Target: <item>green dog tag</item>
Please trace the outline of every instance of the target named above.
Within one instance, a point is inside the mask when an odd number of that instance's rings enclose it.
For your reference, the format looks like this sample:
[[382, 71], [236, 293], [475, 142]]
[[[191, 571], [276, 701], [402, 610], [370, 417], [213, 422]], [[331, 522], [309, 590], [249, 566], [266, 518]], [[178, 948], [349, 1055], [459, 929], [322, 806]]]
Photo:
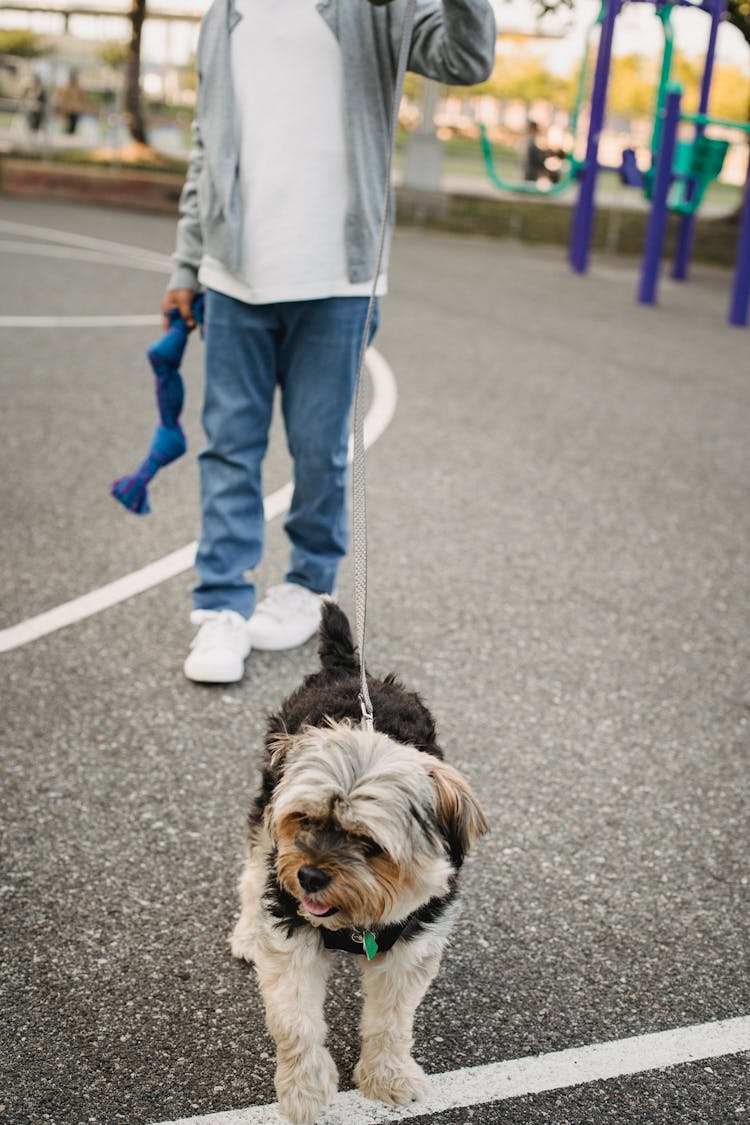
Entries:
[[375, 937], [371, 932], [368, 931], [363, 934], [363, 945], [366, 956], [369, 962], [373, 959], [378, 951], [378, 946]]

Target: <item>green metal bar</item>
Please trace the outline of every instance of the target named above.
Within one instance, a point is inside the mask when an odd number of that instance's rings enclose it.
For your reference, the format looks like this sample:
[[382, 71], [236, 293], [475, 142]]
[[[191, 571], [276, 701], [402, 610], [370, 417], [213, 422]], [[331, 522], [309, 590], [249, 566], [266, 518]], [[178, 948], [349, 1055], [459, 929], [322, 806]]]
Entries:
[[652, 166], [655, 166], [656, 160], [660, 145], [668, 86], [670, 82], [674, 44], [674, 34], [671, 19], [672, 6], [668, 4], [657, 8], [656, 13], [662, 25], [665, 42], [660, 75], [657, 91], [654, 118], [654, 124], [651, 143]]
[[580, 67], [574, 104], [571, 112], [569, 130], [573, 137], [574, 145], [577, 132], [579, 115], [586, 91], [586, 82], [588, 74], [591, 42], [595, 29], [601, 25], [605, 17], [607, 0], [603, 0], [599, 13], [593, 23], [588, 27], [585, 39], [582, 62]]
[[[578, 177], [585, 162], [577, 159], [572, 153], [567, 157], [568, 169], [558, 182], [547, 189], [540, 189], [533, 183], [522, 181], [505, 181], [496, 171], [492, 149], [485, 127], [480, 124], [480, 138], [485, 166], [491, 182], [501, 190], [520, 194], [537, 195], [556, 195], [565, 191]], [[570, 116], [569, 129], [575, 143], [581, 107], [585, 96], [591, 40], [595, 29], [602, 24], [606, 14], [608, 0], [603, 0], [598, 16], [588, 27], [585, 40], [583, 57], [578, 77], [576, 94]]]
[[509, 181], [502, 179], [495, 169], [494, 156], [491, 143], [487, 134], [485, 126], [480, 124], [480, 136], [483, 155], [487, 172], [494, 185], [501, 190], [514, 193], [543, 196], [551, 196], [560, 194], [565, 191], [575, 180], [583, 163], [572, 157], [565, 157], [569, 164], [568, 169], [557, 184], [553, 184], [547, 189], [537, 188], [536, 183], [523, 181]]
[[681, 114], [680, 119], [699, 126], [712, 125], [731, 128], [738, 130], [745, 133], [750, 133], [750, 123], [743, 123], [727, 119], [716, 118], [705, 114]]

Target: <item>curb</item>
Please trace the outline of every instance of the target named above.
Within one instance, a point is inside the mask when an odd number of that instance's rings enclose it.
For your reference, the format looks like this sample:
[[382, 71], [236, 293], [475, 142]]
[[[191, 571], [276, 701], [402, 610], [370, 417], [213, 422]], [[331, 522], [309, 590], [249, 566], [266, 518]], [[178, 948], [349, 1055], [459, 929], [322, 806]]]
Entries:
[[183, 174], [173, 172], [136, 172], [120, 167], [95, 168], [5, 157], [0, 162], [0, 194], [9, 197], [53, 200], [125, 208], [160, 214], [177, 215], [177, 207], [183, 183]]
[[[567, 245], [573, 207], [572, 203], [525, 197], [477, 195], [459, 192], [430, 192], [401, 187], [396, 189], [397, 224], [469, 235], [514, 239], [534, 244]], [[178, 203], [184, 179], [184, 172], [136, 171], [121, 167], [93, 168], [5, 156], [0, 162], [0, 195], [124, 208], [177, 217]], [[648, 212], [610, 205], [597, 206], [591, 251], [625, 255], [642, 254]], [[726, 219], [701, 219], [696, 226], [693, 260], [731, 268], [734, 263], [738, 233], [736, 225]], [[670, 216], [665, 257], [671, 253], [679, 217]]]

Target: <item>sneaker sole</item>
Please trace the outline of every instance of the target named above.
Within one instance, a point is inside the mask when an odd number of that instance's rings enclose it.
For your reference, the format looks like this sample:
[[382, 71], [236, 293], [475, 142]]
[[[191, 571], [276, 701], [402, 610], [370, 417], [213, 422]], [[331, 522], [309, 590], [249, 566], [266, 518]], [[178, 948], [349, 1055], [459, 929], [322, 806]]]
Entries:
[[188, 670], [187, 661], [183, 668], [184, 675], [189, 681], [197, 683], [216, 684], [226, 684], [239, 682], [244, 677], [244, 662], [239, 672], [231, 675], [226, 674], [220, 675], [215, 672], [208, 671], [202, 672], [198, 670]]

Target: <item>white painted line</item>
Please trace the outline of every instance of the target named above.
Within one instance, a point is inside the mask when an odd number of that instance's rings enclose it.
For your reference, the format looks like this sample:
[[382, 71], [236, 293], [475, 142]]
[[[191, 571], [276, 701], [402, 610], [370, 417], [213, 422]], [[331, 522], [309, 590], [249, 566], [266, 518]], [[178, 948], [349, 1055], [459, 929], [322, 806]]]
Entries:
[[[0, 631], [0, 653], [10, 651], [120, 603], [190, 569], [194, 561], [196, 543], [192, 542], [149, 565], [73, 600]], [[364, 423], [364, 438], [366, 447], [372, 445], [387, 428], [395, 412], [397, 397], [395, 378], [388, 364], [380, 354], [370, 347], [367, 354], [367, 368], [373, 383], [373, 400]], [[287, 510], [292, 497], [292, 483], [287, 483], [264, 500], [265, 520], [269, 521]]]
[[97, 263], [161, 273], [165, 272], [164, 263], [148, 257], [134, 257], [115, 254], [110, 252], [34, 242], [7, 239], [0, 241], [0, 252], [55, 258], [60, 258], [66, 261], [76, 260]]
[[93, 249], [117, 255], [118, 259], [127, 258], [138, 260], [146, 259], [159, 263], [167, 273], [172, 267], [171, 258], [167, 255], [100, 238], [50, 228], [4, 220], [0, 220], [0, 232], [14, 235], [31, 237], [44, 241], [65, 245]]
[[[459, 1070], [431, 1076], [431, 1088], [426, 1100], [400, 1108], [366, 1100], [356, 1090], [338, 1094], [331, 1106], [316, 1118], [316, 1125], [382, 1125], [465, 1107], [489, 1104], [514, 1098], [716, 1058], [750, 1050], [750, 1016], [746, 1016], [514, 1060]], [[202, 1115], [161, 1123], [165, 1125], [290, 1125], [275, 1103]]]
[[0, 328], [107, 328], [153, 326], [160, 326], [163, 318], [158, 314], [107, 314], [84, 316], [67, 315], [53, 316], [0, 316]]
[[196, 541], [141, 569], [48, 611], [33, 617], [0, 632], [0, 652], [10, 651], [111, 607], [122, 601], [141, 593], [190, 568], [195, 560]]

